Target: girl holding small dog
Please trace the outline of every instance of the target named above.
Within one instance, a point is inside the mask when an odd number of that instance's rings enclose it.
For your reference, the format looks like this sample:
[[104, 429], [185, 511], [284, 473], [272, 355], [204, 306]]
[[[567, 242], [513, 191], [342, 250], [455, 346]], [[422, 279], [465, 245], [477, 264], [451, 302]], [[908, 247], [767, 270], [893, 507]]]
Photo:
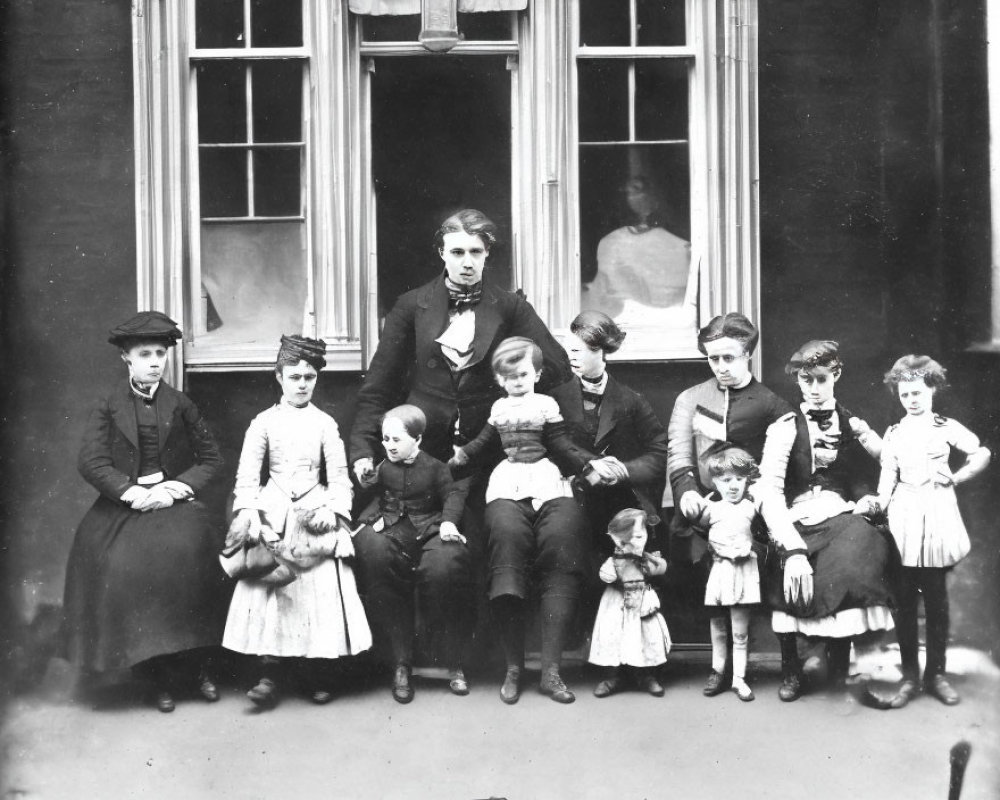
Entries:
[[275, 371], [283, 395], [278, 403], [255, 417], [246, 434], [237, 472], [233, 522], [226, 542], [229, 549], [242, 543], [264, 548], [273, 560], [272, 570], [242, 578], [237, 584], [230, 607], [222, 645], [231, 650], [261, 656], [261, 678], [247, 695], [259, 708], [273, 707], [277, 698], [278, 665], [281, 659], [304, 658], [312, 701], [322, 704], [332, 699], [324, 677], [325, 660], [356, 654], [371, 647], [371, 637], [351, 567], [343, 560], [354, 554], [349, 525], [352, 493], [343, 444], [335, 421], [310, 402], [319, 372], [325, 364], [325, 342], [298, 336], [283, 336]]

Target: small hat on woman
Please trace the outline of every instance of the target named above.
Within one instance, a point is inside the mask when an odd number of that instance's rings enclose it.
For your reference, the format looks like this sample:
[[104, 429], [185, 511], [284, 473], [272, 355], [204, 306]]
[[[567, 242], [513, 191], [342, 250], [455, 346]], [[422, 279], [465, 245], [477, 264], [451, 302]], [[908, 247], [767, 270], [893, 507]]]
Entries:
[[129, 340], [150, 340], [161, 341], [172, 347], [183, 336], [177, 326], [177, 323], [159, 311], [142, 311], [109, 331], [109, 343], [119, 347], [125, 347]]
[[282, 335], [280, 348], [277, 359], [277, 364], [293, 363], [303, 360], [319, 372], [326, 364], [326, 344], [324, 340], [313, 339], [298, 335]]

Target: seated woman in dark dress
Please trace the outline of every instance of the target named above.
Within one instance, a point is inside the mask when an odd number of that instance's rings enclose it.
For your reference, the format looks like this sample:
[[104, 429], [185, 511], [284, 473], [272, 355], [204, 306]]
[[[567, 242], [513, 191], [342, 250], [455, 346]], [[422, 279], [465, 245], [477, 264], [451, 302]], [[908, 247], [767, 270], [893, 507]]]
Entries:
[[220, 596], [223, 579], [216, 557], [222, 538], [210, 526], [206, 510], [198, 498], [208, 484], [219, 476], [223, 459], [197, 408], [186, 396], [162, 381], [168, 350], [182, 336], [173, 321], [158, 311], [142, 312], [111, 331], [109, 341], [119, 348], [130, 373], [95, 408], [87, 425], [78, 464], [81, 475], [101, 493], [78, 527], [67, 566], [64, 606], [67, 655], [86, 677], [128, 667], [153, 683], [157, 708], [165, 713], [174, 710], [173, 690], [188, 684], [210, 702], [219, 697], [196, 649], [220, 644], [225, 616], [225, 598]]
[[781, 641], [784, 676], [782, 700], [794, 700], [801, 694], [801, 677], [793, 638], [796, 633], [825, 640], [831, 683], [841, 686], [846, 679], [852, 639], [866, 632], [892, 629], [891, 570], [895, 553], [890, 538], [859, 513], [868, 508], [854, 503], [869, 494], [876, 479], [881, 440], [866, 424], [836, 401], [834, 391], [843, 369], [836, 341], [809, 341], [791, 356], [785, 371], [796, 379], [804, 401], [791, 413], [769, 427], [761, 465], [760, 489], [784, 498], [813, 571], [814, 594], [810, 602], [789, 602], [781, 591], [780, 564], [797, 551], [787, 549], [769, 563], [770, 579], [763, 582], [773, 611], [772, 626]]

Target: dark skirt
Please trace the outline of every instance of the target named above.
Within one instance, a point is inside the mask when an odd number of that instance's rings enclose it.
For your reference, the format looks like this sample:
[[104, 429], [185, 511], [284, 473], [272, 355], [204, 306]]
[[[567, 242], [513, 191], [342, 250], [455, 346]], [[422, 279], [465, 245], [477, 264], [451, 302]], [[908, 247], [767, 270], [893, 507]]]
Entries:
[[847, 609], [880, 606], [895, 607], [892, 589], [896, 568], [895, 548], [889, 535], [872, 526], [862, 516], [844, 513], [816, 525], [795, 524], [807, 547], [809, 561], [813, 569], [814, 598], [807, 607], [786, 604], [783, 595], [782, 559], [774, 552], [768, 553], [764, 576], [764, 594], [771, 608], [799, 618], [822, 618]]
[[165, 509], [140, 513], [101, 495], [78, 527], [68, 562], [64, 600], [66, 656], [83, 670], [98, 672], [126, 668], [156, 656], [220, 644], [225, 621], [228, 585], [217, 558], [223, 532], [214, 530], [204, 506], [196, 501], [182, 502]]

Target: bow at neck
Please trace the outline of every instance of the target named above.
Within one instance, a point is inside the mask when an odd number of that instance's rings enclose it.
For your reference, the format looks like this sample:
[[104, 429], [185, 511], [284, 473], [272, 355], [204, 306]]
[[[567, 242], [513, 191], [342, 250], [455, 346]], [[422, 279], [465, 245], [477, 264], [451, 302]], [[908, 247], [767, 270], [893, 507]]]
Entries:
[[456, 284], [446, 277], [445, 284], [448, 293], [449, 301], [449, 308], [457, 311], [461, 311], [469, 308], [473, 308], [478, 305], [482, 297], [482, 281], [470, 286], [464, 286]]
[[806, 414], [809, 420], [815, 422], [821, 431], [829, 430], [832, 426], [832, 419], [835, 409], [811, 409], [806, 409]]

